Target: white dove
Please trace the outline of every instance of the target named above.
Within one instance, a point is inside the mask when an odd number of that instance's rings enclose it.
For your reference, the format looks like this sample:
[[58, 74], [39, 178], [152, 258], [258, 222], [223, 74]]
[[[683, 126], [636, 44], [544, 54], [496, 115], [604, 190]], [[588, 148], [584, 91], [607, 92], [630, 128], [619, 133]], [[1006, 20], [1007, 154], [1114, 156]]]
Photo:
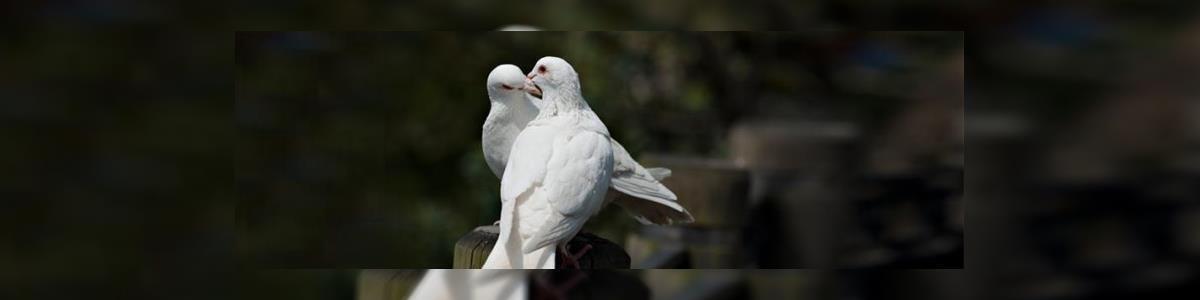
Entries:
[[[577, 74], [566, 61], [555, 57], [545, 57], [540, 60], [528, 77], [544, 95], [539, 116], [528, 124], [515, 140], [501, 183], [502, 210], [499, 240], [485, 262], [483, 268], [555, 268], [555, 248], [566, 253], [565, 245], [602, 206], [613, 171], [613, 148], [609, 140], [609, 132], [583, 99]], [[578, 266], [576, 260], [587, 248], [580, 253], [568, 256], [566, 260]]]
[[488, 166], [498, 178], [503, 175], [514, 138], [523, 130], [527, 123], [537, 117], [539, 110], [535, 103], [535, 99], [527, 93], [533, 93], [540, 96], [540, 92], [527, 79], [518, 66], [508, 64], [496, 66], [489, 74], [487, 81], [487, 89], [491, 107], [482, 129], [482, 144], [484, 157]]
[[[527, 123], [537, 117], [541, 101], [528, 94], [542, 95], [532, 84], [526, 82], [526, 78], [516, 66], [506, 64], [495, 67], [488, 77], [487, 88], [491, 104], [491, 109], [483, 125], [482, 138], [483, 151], [486, 163], [497, 177], [502, 177], [513, 142]], [[613, 189], [634, 197], [617, 197], [616, 203], [642, 224], [667, 224], [692, 222], [693, 218], [683, 207], [678, 204], [676, 195], [658, 181], [670, 175], [670, 170], [663, 168], [645, 168], [635, 161], [620, 143], [610, 137], [609, 141], [613, 149], [614, 161], [614, 168], [610, 185]]]

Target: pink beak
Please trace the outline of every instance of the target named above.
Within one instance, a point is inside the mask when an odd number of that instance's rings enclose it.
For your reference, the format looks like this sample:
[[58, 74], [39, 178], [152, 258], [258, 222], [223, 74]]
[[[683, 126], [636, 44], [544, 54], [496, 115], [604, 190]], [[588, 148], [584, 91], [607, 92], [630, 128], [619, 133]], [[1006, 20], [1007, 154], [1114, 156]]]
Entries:
[[530, 78], [526, 78], [524, 86], [523, 84], [522, 90], [539, 98], [542, 96], [542, 92], [533, 82]]

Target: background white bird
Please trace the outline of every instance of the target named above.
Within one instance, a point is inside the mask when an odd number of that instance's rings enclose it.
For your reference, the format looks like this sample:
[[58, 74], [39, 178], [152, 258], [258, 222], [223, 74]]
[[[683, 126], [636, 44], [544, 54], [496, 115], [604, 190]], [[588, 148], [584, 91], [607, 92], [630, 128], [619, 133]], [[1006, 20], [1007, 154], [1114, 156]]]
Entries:
[[485, 160], [488, 166], [498, 177], [502, 176], [514, 140], [524, 127], [538, 115], [538, 109], [530, 92], [540, 95], [540, 91], [533, 87], [524, 74], [516, 65], [504, 64], [494, 68], [489, 75], [487, 81], [487, 89], [490, 102], [490, 110], [482, 128], [482, 143]]
[[[486, 163], [497, 177], [502, 177], [513, 142], [524, 127], [537, 116], [541, 100], [534, 98], [530, 93], [541, 96], [539, 91], [526, 81], [525, 75], [514, 65], [505, 64], [495, 67], [488, 77], [487, 88], [491, 104], [491, 109], [482, 129], [482, 139], [483, 151]], [[670, 170], [663, 168], [645, 168], [633, 159], [631, 155], [616, 140], [609, 137], [614, 157], [614, 169], [610, 185], [613, 189], [634, 197], [617, 197], [615, 202], [642, 224], [667, 224], [692, 222], [693, 218], [677, 201], [676, 195], [658, 181], [670, 175]]]
[[[545, 57], [539, 61], [528, 77], [544, 95], [539, 116], [529, 123], [514, 142], [501, 184], [502, 209], [500, 239], [484, 264], [484, 268], [555, 268], [555, 247], [567, 254], [565, 245], [602, 206], [613, 171], [613, 153], [608, 130], [583, 99], [577, 74], [566, 61], [555, 57]], [[573, 263], [579, 254], [568, 255], [569, 261]]]

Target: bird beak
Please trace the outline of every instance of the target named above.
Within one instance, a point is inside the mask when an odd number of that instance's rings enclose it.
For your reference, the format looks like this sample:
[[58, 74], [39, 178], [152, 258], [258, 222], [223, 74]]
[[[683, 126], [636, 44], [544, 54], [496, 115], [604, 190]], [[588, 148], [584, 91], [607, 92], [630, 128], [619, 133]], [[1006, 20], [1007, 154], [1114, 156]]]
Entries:
[[542, 96], [542, 92], [539, 87], [536, 86], [531, 79], [527, 78], [524, 85], [523, 84], [522, 90], [540, 99]]

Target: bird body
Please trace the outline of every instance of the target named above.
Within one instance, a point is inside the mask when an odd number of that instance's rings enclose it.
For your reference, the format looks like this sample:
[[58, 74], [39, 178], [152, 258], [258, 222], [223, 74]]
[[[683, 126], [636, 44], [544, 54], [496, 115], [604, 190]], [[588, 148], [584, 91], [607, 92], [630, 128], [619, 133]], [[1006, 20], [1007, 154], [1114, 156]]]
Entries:
[[[506, 222], [505, 215], [501, 217], [501, 241], [515, 237], [520, 240], [520, 250], [513, 247], [505, 250], [518, 250], [526, 259], [520, 260], [522, 268], [553, 268], [555, 247], [567, 241], [579, 231], [589, 218], [600, 210], [608, 186], [612, 168], [612, 152], [603, 131], [578, 127], [578, 117], [559, 116], [533, 122], [518, 138], [514, 146], [515, 151], [501, 184], [501, 196], [508, 211], [515, 222]], [[510, 237], [504, 237], [505, 227], [509, 227]], [[530, 152], [523, 149], [535, 148]]]
[[[540, 108], [547, 100], [539, 100], [529, 95], [526, 91], [532, 91], [528, 84], [523, 82], [525, 76], [518, 67], [511, 65], [502, 65], [495, 68], [488, 78], [488, 91], [491, 104], [491, 109], [483, 125], [482, 136], [483, 152], [486, 163], [497, 177], [502, 177], [514, 142], [522, 130], [540, 114]], [[608, 138], [614, 153], [614, 167], [610, 186], [615, 190], [634, 197], [616, 197], [616, 204], [622, 207], [635, 219], [643, 224], [667, 224], [692, 222], [693, 218], [683, 207], [678, 204], [676, 195], [658, 181], [670, 175], [670, 170], [661, 168], [645, 168], [632, 158], [622, 145], [607, 134], [607, 130], [592, 110], [588, 109], [581, 112], [596, 122]], [[505, 89], [504, 85], [523, 88]]]

